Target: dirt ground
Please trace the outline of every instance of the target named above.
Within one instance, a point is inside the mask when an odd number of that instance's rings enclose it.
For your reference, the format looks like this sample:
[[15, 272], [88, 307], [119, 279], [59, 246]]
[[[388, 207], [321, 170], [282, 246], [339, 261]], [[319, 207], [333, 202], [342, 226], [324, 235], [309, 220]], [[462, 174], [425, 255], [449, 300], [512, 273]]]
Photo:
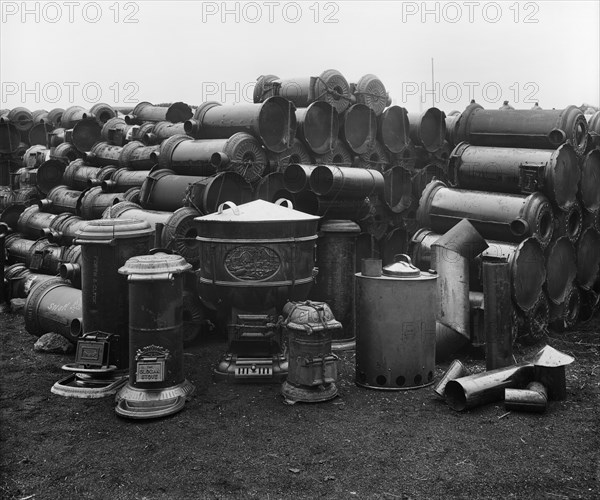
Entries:
[[[340, 364], [339, 397], [327, 403], [284, 405], [279, 385], [239, 385], [212, 382], [212, 370], [226, 345], [221, 337], [206, 338], [185, 352], [186, 377], [196, 386], [196, 393], [181, 413], [153, 421], [125, 420], [115, 415], [113, 398], [94, 400], [68, 399], [50, 393], [51, 385], [63, 376], [60, 366], [73, 357], [38, 353], [33, 350], [34, 337], [25, 332], [21, 316], [0, 314], [1, 362], [0, 498], [5, 499], [62, 499], [323, 498], [350, 499], [493, 498], [596, 499], [600, 497], [600, 382], [600, 320], [565, 334], [550, 333], [548, 344], [577, 358], [567, 369], [568, 400], [551, 403], [545, 414], [508, 413], [501, 402], [458, 414], [435, 398], [431, 388], [399, 392], [382, 392], [357, 387], [354, 383], [354, 352], [343, 353]], [[483, 358], [472, 352], [460, 357], [472, 370], [484, 370]], [[518, 362], [540, 350], [543, 344], [530, 348], [516, 347], [515, 356]], [[449, 363], [437, 365], [436, 376], [442, 375]]]

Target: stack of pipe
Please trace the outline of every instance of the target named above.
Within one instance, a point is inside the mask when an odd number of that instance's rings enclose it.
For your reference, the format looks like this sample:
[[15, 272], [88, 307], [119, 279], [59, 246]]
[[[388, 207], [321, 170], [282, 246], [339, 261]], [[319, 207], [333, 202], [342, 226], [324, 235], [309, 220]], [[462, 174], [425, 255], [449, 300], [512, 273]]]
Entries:
[[[421, 197], [417, 216], [420, 226], [425, 228], [414, 235], [411, 241], [413, 259], [425, 268], [436, 264], [432, 260], [431, 247], [439, 237], [466, 217], [488, 241], [489, 247], [472, 265], [479, 270], [469, 284], [473, 293], [481, 292], [481, 259], [495, 257], [508, 261], [510, 268], [512, 300], [518, 313], [514, 320], [523, 343], [534, 343], [543, 338], [549, 325], [558, 330], [570, 327], [576, 323], [585, 298], [586, 315], [590, 317], [598, 301], [596, 290], [600, 271], [599, 232], [594, 225], [600, 206], [600, 150], [587, 147], [587, 124], [581, 112], [573, 106], [560, 110], [487, 110], [473, 103], [461, 114], [453, 112], [446, 119], [447, 131], [446, 138], [454, 147], [449, 159], [447, 184], [439, 181], [430, 182]], [[472, 331], [472, 342], [478, 335]]]

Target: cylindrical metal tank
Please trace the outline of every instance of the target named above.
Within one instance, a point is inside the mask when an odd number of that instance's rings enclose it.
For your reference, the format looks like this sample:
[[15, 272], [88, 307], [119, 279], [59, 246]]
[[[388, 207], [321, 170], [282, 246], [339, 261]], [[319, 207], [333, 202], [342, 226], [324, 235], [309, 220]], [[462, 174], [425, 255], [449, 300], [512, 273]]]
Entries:
[[358, 154], [363, 154], [372, 148], [377, 136], [377, 118], [374, 111], [365, 105], [357, 103], [349, 107], [340, 117], [340, 124], [339, 133], [340, 137], [353, 153]]
[[280, 172], [286, 167], [291, 164], [310, 164], [312, 161], [311, 154], [303, 143], [297, 138], [295, 138], [290, 148], [280, 153], [274, 153], [268, 150], [267, 153], [268, 169], [264, 170], [272, 173], [276, 172]]
[[534, 193], [528, 196], [453, 189], [449, 188], [442, 181], [432, 181], [422, 194], [417, 213], [417, 219], [421, 225], [442, 234], [466, 217], [484, 238], [512, 242], [519, 242], [531, 236], [536, 237], [544, 247], [550, 242], [553, 230], [553, 217], [550, 203], [546, 197], [540, 193]]
[[385, 268], [380, 277], [367, 276], [361, 273], [356, 273], [356, 383], [361, 386], [374, 389], [391, 390], [398, 390], [422, 387], [433, 383], [435, 371], [435, 331], [436, 275], [420, 271], [410, 264], [410, 259], [405, 256], [403, 260]]
[[135, 107], [130, 114], [125, 116], [125, 120], [127, 124], [138, 124], [147, 121], [155, 122], [166, 121], [174, 123], [184, 122], [193, 116], [190, 106], [182, 102], [176, 102], [168, 106], [155, 106], [148, 102], [140, 102]]
[[128, 259], [134, 256], [147, 254], [151, 247], [153, 231], [147, 222], [125, 219], [103, 219], [91, 221], [78, 232], [74, 243], [82, 246], [82, 286], [83, 308], [83, 333], [99, 331], [118, 335], [118, 340], [110, 342], [110, 363], [116, 365], [118, 369], [125, 369], [128, 365], [128, 295], [126, 279], [118, 274], [118, 269], [123, 266]]
[[184, 206], [191, 206], [203, 213], [210, 213], [215, 212], [221, 203], [230, 200], [237, 204], [252, 198], [252, 188], [242, 176], [233, 172], [223, 172], [210, 177], [176, 175], [173, 171], [164, 169], [150, 171], [146, 180], [142, 186], [140, 194], [140, 203], [143, 208], [165, 211], [174, 211]]
[[198, 292], [207, 305], [213, 308], [220, 303], [247, 311], [263, 311], [273, 307], [282, 307], [286, 300], [305, 300], [313, 284], [314, 274], [314, 249], [317, 236], [317, 224], [319, 217], [299, 212], [290, 208], [260, 200], [256, 200], [240, 206], [227, 203], [222, 205], [216, 213], [196, 218], [200, 258]]
[[59, 277], [53, 279], [37, 283], [30, 291], [27, 297], [25, 305], [25, 328], [31, 335], [40, 336], [49, 332], [60, 334], [74, 343], [82, 332], [82, 317], [83, 313], [82, 302], [82, 291], [71, 286]]
[[119, 146], [111, 145], [106, 142], [98, 142], [93, 146], [91, 150], [84, 155], [84, 159], [87, 164], [98, 167], [101, 167], [113, 165], [118, 165], [123, 148]]
[[126, 275], [129, 291], [129, 382], [116, 395], [116, 413], [120, 416], [137, 419], [155, 418], [172, 414], [182, 409], [185, 399], [190, 397], [195, 387], [185, 379], [184, 370], [183, 345], [183, 273], [192, 267], [181, 256], [159, 252], [154, 254], [131, 257], [119, 271], [120, 275]]
[[591, 227], [587, 227], [583, 232], [576, 246], [576, 254], [577, 270], [576, 277], [578, 285], [585, 290], [591, 290], [600, 276], [600, 233]]
[[398, 106], [390, 106], [378, 117], [378, 139], [387, 151], [391, 154], [397, 154], [403, 151], [410, 140], [410, 126], [408, 117], [408, 113], [406, 109]]
[[42, 231], [42, 235], [48, 238], [49, 242], [63, 245], [71, 245], [78, 230], [89, 222], [76, 215], [68, 213], [61, 213], [53, 220], [49, 226]]
[[577, 270], [575, 249], [573, 245], [567, 237], [561, 237], [551, 243], [545, 251], [546, 259], [546, 271], [547, 275], [546, 288], [550, 301], [555, 304], [560, 304], [564, 302], [567, 293], [572, 286], [576, 276]]
[[444, 142], [446, 134], [445, 116], [444, 112], [433, 106], [420, 114], [414, 113], [409, 113], [408, 117], [410, 129], [410, 137], [413, 143], [423, 147], [428, 153], [433, 153], [440, 149]]
[[102, 181], [101, 188], [106, 192], [125, 192], [133, 187], [141, 187], [143, 184], [150, 171], [148, 170], [131, 170], [124, 168], [120, 168], [113, 172], [109, 179]]
[[79, 121], [74, 125], [71, 134], [71, 142], [77, 149], [80, 153], [84, 154], [90, 151], [94, 145], [102, 141], [102, 137], [101, 133], [102, 129], [101, 125], [93, 118], [88, 118]]
[[316, 264], [319, 270], [310, 296], [318, 301], [327, 302], [337, 320], [343, 327], [332, 332], [333, 350], [353, 349], [355, 344], [354, 309], [354, 284], [356, 241], [360, 228], [357, 224], [349, 220], [324, 220], [320, 227], [319, 236], [317, 243], [317, 255]]
[[488, 247], [481, 255], [481, 259], [501, 259], [509, 262], [511, 295], [516, 305], [523, 311], [529, 311], [535, 306], [542, 292], [543, 286], [546, 280], [546, 269], [544, 253], [538, 241], [533, 238], [529, 238], [518, 244], [514, 244], [487, 239]]
[[199, 139], [221, 139], [228, 138], [238, 132], [246, 132], [261, 140], [266, 148], [274, 152], [281, 152], [290, 147], [295, 136], [296, 128], [295, 108], [292, 103], [281, 97], [272, 97], [259, 104], [246, 104], [224, 105], [214, 102], [207, 102], [199, 106], [194, 113], [194, 120], [186, 123], [185, 132]]
[[60, 120], [60, 126], [65, 129], [70, 129], [80, 120], [87, 118], [88, 111], [80, 106], [69, 106], [62, 114]]
[[57, 216], [56, 214], [45, 212], [41, 212], [39, 206], [33, 205], [24, 209], [18, 220], [16, 230], [22, 234], [27, 238], [34, 240], [40, 238], [42, 229], [49, 227]]
[[316, 165], [294, 164], [286, 166], [283, 172], [283, 180], [286, 189], [292, 193], [298, 193], [309, 188], [309, 179], [312, 172], [316, 167]]
[[333, 197], [354, 198], [352, 197], [362, 198], [374, 195], [383, 194], [384, 188], [384, 178], [382, 173], [375, 170], [353, 168], [324, 165], [320, 165], [311, 171], [309, 182], [311, 189], [318, 195]]
[[370, 149], [365, 153], [360, 155], [356, 164], [357, 167], [374, 169], [383, 172], [389, 169], [390, 165], [390, 160], [388, 155], [383, 146], [379, 141], [375, 141]]
[[584, 156], [581, 160], [581, 178], [579, 196], [585, 209], [590, 212], [595, 213], [600, 212], [600, 149], [593, 149]]
[[150, 146], [159, 144], [170, 137], [177, 135], [185, 134], [185, 126], [183, 122], [173, 123], [166, 121], [156, 122], [151, 132], [146, 133], [142, 139], [143, 143]]
[[9, 266], [5, 269], [5, 276], [7, 292], [7, 299], [20, 298], [26, 299], [30, 291], [40, 282], [52, 281], [56, 282], [56, 276], [31, 272], [24, 263], [16, 263]]
[[103, 191], [101, 187], [94, 187], [84, 192], [78, 202], [78, 215], [88, 220], [100, 219], [106, 208], [124, 200], [122, 193], [108, 193]]
[[553, 238], [556, 239], [565, 235], [574, 245], [577, 242], [581, 234], [583, 227], [583, 212], [580, 203], [577, 201], [566, 210], [554, 210], [554, 223]]
[[130, 170], [141, 170], [143, 171], [151, 169], [157, 162], [156, 157], [152, 154], [160, 152], [161, 145], [144, 146], [144, 144], [138, 141], [132, 141], [123, 146], [119, 158], [119, 165]]
[[334, 147], [337, 141], [339, 130], [339, 119], [337, 111], [333, 107], [333, 106], [325, 101], [318, 101], [310, 104], [308, 107], [296, 109], [297, 131], [297, 136], [308, 148], [313, 154], [323, 154]]
[[254, 103], [263, 102], [272, 96], [279, 95], [292, 102], [297, 107], [306, 107], [310, 104], [317, 101], [325, 101], [335, 108], [338, 113], [342, 113], [349, 107], [353, 100], [350, 89], [350, 85], [341, 73], [333, 69], [329, 69], [317, 76], [309, 76], [280, 79], [274, 75], [263, 75], [258, 78], [254, 90]]
[[452, 152], [449, 163], [449, 176], [452, 182], [457, 188], [471, 190], [527, 194], [537, 191], [542, 192], [561, 209], [566, 210], [576, 202], [576, 197], [581, 176], [575, 151], [569, 144], [564, 144], [555, 150], [474, 146], [462, 142]]
[[580, 109], [572, 105], [560, 110], [487, 110], [475, 103], [468, 106], [462, 114], [458, 125], [457, 136], [457, 141], [465, 141], [476, 146], [517, 147], [539, 149], [555, 149], [565, 142], [569, 143], [578, 155], [583, 154], [586, 149], [588, 126], [583, 113]]

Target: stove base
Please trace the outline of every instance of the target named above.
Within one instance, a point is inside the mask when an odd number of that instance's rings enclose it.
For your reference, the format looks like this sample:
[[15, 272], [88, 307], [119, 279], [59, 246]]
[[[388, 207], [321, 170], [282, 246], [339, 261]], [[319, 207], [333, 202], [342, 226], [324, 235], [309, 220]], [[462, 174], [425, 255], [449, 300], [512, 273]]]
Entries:
[[291, 403], [301, 402], [306, 403], [315, 403], [327, 401], [335, 398], [338, 394], [337, 386], [333, 383], [310, 387], [308, 386], [298, 386], [286, 381], [282, 384], [281, 394], [285, 398], [286, 402]]

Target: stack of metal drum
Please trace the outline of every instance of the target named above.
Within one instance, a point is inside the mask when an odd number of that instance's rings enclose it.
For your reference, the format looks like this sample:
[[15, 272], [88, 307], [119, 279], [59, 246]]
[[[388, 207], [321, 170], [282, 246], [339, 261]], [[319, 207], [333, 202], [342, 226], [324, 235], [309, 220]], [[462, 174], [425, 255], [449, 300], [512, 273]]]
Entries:
[[[574, 105], [562, 110], [486, 110], [476, 104], [447, 116], [435, 107], [416, 115], [391, 103], [383, 83], [370, 73], [351, 83], [335, 69], [315, 76], [292, 78], [264, 75], [257, 79], [253, 103], [230, 105], [210, 101], [194, 107], [181, 102], [159, 106], [144, 101], [131, 109], [116, 109], [104, 104], [32, 112], [22, 108], [0, 111], [0, 220], [10, 228], [4, 239], [6, 257], [5, 280], [8, 298], [27, 298], [27, 330], [36, 336], [52, 330], [74, 341], [87, 331], [82, 306], [90, 299], [81, 296], [81, 276], [87, 273], [79, 244], [92, 221], [143, 222], [150, 233], [150, 247], [183, 257], [191, 269], [179, 263], [183, 294], [183, 319], [188, 340], [198, 335], [209, 314], [196, 287], [200, 259], [197, 218], [217, 212], [224, 202], [240, 205], [258, 199], [273, 203], [286, 198], [295, 210], [321, 218], [316, 256], [319, 271], [309, 298], [326, 303], [342, 326], [331, 331], [334, 350], [354, 347], [355, 311], [354, 275], [364, 258], [380, 258], [384, 266], [396, 263], [396, 255], [409, 253], [414, 264], [424, 271], [436, 268], [434, 247], [438, 238], [466, 218], [486, 241], [489, 248], [469, 261], [468, 306], [468, 340], [478, 345], [482, 340], [479, 317], [482, 307], [481, 259], [495, 257], [510, 262], [511, 290], [519, 336], [526, 342], [538, 342], [550, 323], [560, 329], [592, 317], [598, 306], [600, 251], [600, 113], [588, 119]], [[456, 325], [444, 325], [449, 330], [461, 329]]]

